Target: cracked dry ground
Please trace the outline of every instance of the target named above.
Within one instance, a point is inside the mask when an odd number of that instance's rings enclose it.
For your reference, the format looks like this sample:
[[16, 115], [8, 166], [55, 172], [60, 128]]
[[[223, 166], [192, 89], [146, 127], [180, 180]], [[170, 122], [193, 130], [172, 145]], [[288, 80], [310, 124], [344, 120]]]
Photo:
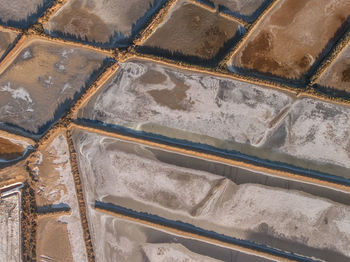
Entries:
[[350, 253], [350, 2], [344, 0], [119, 0], [0, 0], [0, 261], [136, 261], [226, 261], [230, 262], [309, 261], [350, 261]]

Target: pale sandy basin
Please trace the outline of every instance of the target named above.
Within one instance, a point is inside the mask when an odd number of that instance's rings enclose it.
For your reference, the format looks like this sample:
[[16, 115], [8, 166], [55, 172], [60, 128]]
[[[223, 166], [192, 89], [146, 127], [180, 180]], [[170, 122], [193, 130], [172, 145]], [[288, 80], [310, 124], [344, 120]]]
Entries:
[[309, 98], [296, 99], [294, 95], [277, 90], [231, 79], [216, 77], [195, 72], [187, 71], [146, 61], [133, 60], [122, 64], [119, 69], [109, 82], [102, 87], [79, 112], [78, 118], [100, 121], [109, 124], [123, 126], [131, 129], [164, 136], [170, 139], [178, 139], [212, 146], [222, 149], [234, 150], [263, 159], [287, 163], [295, 166], [349, 178], [350, 158], [350, 137], [348, 131], [350, 127], [350, 108]]
[[348, 206], [296, 190], [289, 190], [257, 184], [253, 181], [238, 185], [231, 180], [208, 172], [167, 164], [159, 160], [160, 155], [156, 155], [147, 148], [115, 139], [83, 131], [75, 130], [73, 134], [76, 151], [78, 152], [79, 168], [87, 204], [93, 208], [95, 201], [123, 206], [141, 212], [151, 213], [168, 219], [186, 222], [205, 229], [214, 231], [230, 236], [251, 241], [307, 256], [316, 256], [321, 259], [337, 258], [337, 261], [348, 261], [350, 254], [347, 247], [350, 243], [350, 210]]
[[111, 215], [99, 212], [95, 210], [91, 210], [91, 221], [93, 230], [93, 237], [97, 261], [115, 261], [126, 262], [130, 261], [137, 262], [149, 261], [151, 262], [170, 261], [172, 262], [179, 261], [196, 262], [194, 261], [209, 262], [216, 262], [220, 261], [235, 262], [268, 262], [270, 260], [213, 245], [196, 240], [186, 238], [153, 228], [118, 218]]

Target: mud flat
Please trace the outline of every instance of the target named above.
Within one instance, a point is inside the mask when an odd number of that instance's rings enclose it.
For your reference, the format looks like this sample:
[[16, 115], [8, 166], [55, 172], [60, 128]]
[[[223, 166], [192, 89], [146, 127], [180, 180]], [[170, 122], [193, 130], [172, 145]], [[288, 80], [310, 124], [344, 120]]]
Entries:
[[54, 2], [51, 0], [0, 0], [0, 23], [2, 24], [21, 27], [25, 27], [35, 22], [36, 18], [40, 15], [51, 2]]
[[[68, 145], [66, 139], [62, 134], [58, 134], [55, 138], [37, 153], [37, 159], [32, 167], [33, 175], [37, 181], [35, 185], [37, 210], [44, 215], [39, 218], [37, 236], [38, 241], [37, 254], [38, 261], [45, 258], [55, 259], [59, 261], [87, 261], [87, 257], [85, 244], [83, 236], [83, 232], [74, 182], [71, 170]], [[61, 215], [60, 212], [66, 212]], [[51, 243], [60, 243], [54, 245]]]
[[338, 90], [345, 91], [350, 93], [350, 44], [348, 44], [338, 55], [337, 57], [327, 69], [321, 76], [316, 83], [321, 86], [325, 87], [329, 87]]
[[131, 261], [135, 262], [150, 261], [154, 262], [163, 261], [196, 261], [215, 262], [219, 261], [236, 262], [268, 262], [270, 260], [209, 244], [194, 239], [186, 238], [153, 228], [122, 219], [109, 214], [99, 212], [91, 208], [91, 221], [93, 230], [93, 239], [97, 261], [115, 261], [126, 262]]
[[37, 39], [31, 39], [14, 59], [0, 74], [0, 124], [7, 124], [11, 126], [15, 126], [30, 132], [37, 134], [45, 131], [54, 120], [64, 112], [92, 78], [96, 77], [96, 73], [102, 66], [105, 56], [91, 51], [72, 46], [59, 44]]
[[117, 45], [126, 45], [130, 43], [132, 39], [151, 17], [162, 5], [166, 1], [162, 0], [133, 0], [127, 1], [119, 0], [115, 1], [85, 0], [69, 0], [49, 21], [44, 28], [51, 34], [58, 34], [70, 38], [79, 38], [91, 42], [111, 47]]
[[198, 6], [187, 1], [180, 0], [172, 7], [164, 20], [143, 44], [141, 50], [148, 48], [153, 48], [156, 55], [159, 50], [166, 50], [169, 54], [176, 52], [182, 55], [199, 57], [203, 59], [212, 59], [219, 53], [220, 49], [224, 48], [226, 42], [237, 36], [242, 28], [240, 24]]
[[[161, 160], [162, 154], [155, 154], [147, 147], [92, 133], [75, 129], [73, 133], [73, 138], [78, 155], [79, 167], [85, 198], [90, 208], [97, 202], [108, 210], [111, 205], [126, 207], [139, 212], [144, 212], [175, 221], [180, 221], [225, 235], [241, 239], [249, 240], [261, 244], [310, 257], [328, 260], [335, 257], [337, 261], [348, 261], [350, 254], [347, 247], [350, 243], [350, 207], [327, 199], [296, 190], [291, 190], [257, 184], [253, 172], [246, 172], [245, 176], [253, 180], [238, 185], [230, 179], [210, 173], [205, 171], [206, 167], [202, 164], [202, 170], [192, 168], [189, 158], [187, 164], [190, 168], [176, 165]], [[231, 174], [242, 174], [238, 167]], [[264, 176], [266, 182], [268, 174], [259, 174]], [[92, 214], [88, 212], [90, 219]]]
[[228, 63], [229, 69], [235, 71], [234, 67], [244, 68], [285, 78], [294, 79], [299, 79], [307, 72], [324, 50], [329, 42], [336, 36], [336, 33], [346, 21], [350, 13], [350, 1], [326, 0], [309, 0], [303, 1], [283, 0], [278, 2], [253, 30], [251, 34], [245, 42], [237, 51]]
[[0, 192], [0, 256], [0, 261], [15, 261], [17, 262], [22, 261], [21, 246], [21, 239], [20, 224], [21, 218], [20, 213], [21, 209], [20, 198], [21, 197], [19, 192], [15, 192], [5, 195], [6, 192]]
[[6, 30], [2, 29], [0, 29], [0, 60], [14, 41], [18, 35], [16, 32]]

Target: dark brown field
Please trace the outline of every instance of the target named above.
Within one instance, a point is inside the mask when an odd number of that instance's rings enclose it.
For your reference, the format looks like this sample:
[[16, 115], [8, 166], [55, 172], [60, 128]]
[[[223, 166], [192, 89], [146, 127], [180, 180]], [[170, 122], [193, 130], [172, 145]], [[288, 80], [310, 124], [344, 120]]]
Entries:
[[177, 51], [185, 55], [195, 56], [207, 59], [213, 58], [223, 46], [225, 42], [232, 38], [236, 34], [239, 24], [233, 21], [227, 19], [200, 7], [186, 1], [179, 1], [171, 9], [165, 20], [143, 44], [145, 46], [161, 48], [172, 52]]

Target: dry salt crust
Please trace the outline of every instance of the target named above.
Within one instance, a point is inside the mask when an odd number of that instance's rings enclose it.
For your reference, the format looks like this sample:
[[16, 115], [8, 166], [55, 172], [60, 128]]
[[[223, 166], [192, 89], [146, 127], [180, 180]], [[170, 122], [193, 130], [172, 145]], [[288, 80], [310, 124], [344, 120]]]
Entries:
[[0, 262], [21, 261], [20, 252], [20, 225], [19, 194], [12, 194], [5, 197], [0, 198]]
[[45, 0], [0, 0], [0, 19], [5, 23], [11, 20], [12, 21], [17, 21], [25, 20], [32, 14], [36, 13], [37, 9], [44, 4]]
[[220, 5], [227, 7], [230, 10], [239, 13], [239, 14], [249, 16], [253, 14], [265, 1], [266, 0], [211, 0], [211, 2], [215, 4], [216, 8]]
[[[125, 126], [133, 129], [148, 131], [171, 137], [183, 138], [197, 142], [204, 142], [210, 137], [229, 142], [234, 142], [253, 145], [258, 145], [265, 140], [276, 119], [284, 110], [291, 106], [293, 98], [281, 92], [242, 82], [204, 75], [199, 73], [179, 70], [150, 62], [134, 61], [120, 64], [120, 68], [110, 83], [102, 88], [79, 113], [79, 117]], [[176, 133], [180, 130], [197, 135], [180, 133]], [[202, 135], [199, 140], [197, 134]]]
[[331, 256], [326, 253], [330, 251], [350, 259], [350, 207], [298, 191], [281, 189], [254, 184], [247, 184], [237, 185], [225, 178], [205, 172], [162, 163], [146, 148], [112, 138], [88, 132], [75, 130], [73, 134], [76, 150], [78, 154], [79, 167], [84, 189], [85, 198], [89, 206], [93, 206], [95, 200], [127, 207], [137, 211], [150, 213], [173, 220], [180, 220], [210, 230], [227, 235], [264, 244], [271, 244], [268, 239], [274, 239], [272, 247], [306, 255], [310, 254], [310, 249], [314, 249], [319, 251], [312, 251], [312, 255], [322, 258]]
[[[13, 43], [16, 38], [18, 34], [14, 32], [6, 30], [0, 29], [0, 58], [2, 57], [10, 45]], [[0, 16], [1, 18], [1, 14]]]
[[310, 160], [319, 163], [319, 168], [322, 172], [322, 163], [328, 163], [347, 168], [350, 168], [350, 108], [348, 108], [329, 103], [308, 98], [302, 98], [294, 103], [288, 114], [282, 122], [280, 127], [265, 145], [275, 151], [287, 154], [302, 159]]
[[165, 231], [142, 225], [119, 218], [109, 214], [99, 212], [91, 208], [90, 213], [91, 215], [90, 220], [93, 231], [91, 231], [94, 245], [96, 261], [113, 262], [111, 261], [127, 262], [131, 261], [135, 262], [148, 261], [154, 262], [163, 261], [175, 262], [194, 261], [204, 261], [251, 262], [269, 262], [270, 260], [241, 252], [224, 248], [189, 238], [185, 238], [177, 235], [171, 234]]
[[15, 125], [33, 133], [37, 133], [42, 126], [54, 117], [54, 114], [67, 99], [72, 99], [76, 93], [82, 90], [93, 71], [97, 70], [101, 66], [105, 56], [88, 50], [67, 45], [63, 45], [49, 42], [44, 40], [35, 39], [28, 41], [28, 43], [9, 66], [0, 74], [0, 123], [3, 122]]
[[[46, 174], [42, 174], [40, 170], [41, 163], [43, 165], [42, 158], [39, 157], [34, 170], [37, 177], [41, 182], [41, 176], [57, 176], [56, 183], [48, 185], [42, 184], [36, 193], [41, 195], [41, 197], [45, 198], [52, 204], [67, 204], [71, 209], [71, 214], [59, 216], [57, 219], [59, 223], [67, 224], [67, 228], [69, 236], [70, 245], [72, 249], [71, 253], [73, 257], [73, 261], [78, 262], [87, 261], [87, 256], [80, 216], [74, 181], [71, 170], [69, 150], [67, 142], [64, 136], [60, 133], [52, 142], [46, 150], [46, 153], [51, 156], [52, 162], [52, 170], [48, 170]], [[41, 257], [46, 257], [46, 254], [37, 254]]]
[[135, 23], [145, 15], [147, 10], [153, 5], [153, 9], [161, 3], [161, 0], [131, 0], [127, 1], [121, 0], [109, 0], [105, 1], [95, 0], [69, 0], [54, 16], [50, 18], [49, 22], [45, 25], [45, 29], [50, 32], [55, 31], [59, 31], [77, 36], [86, 37], [90, 41], [94, 41], [103, 43], [108, 42], [115, 32], [120, 33], [127, 37], [132, 35], [132, 28]]
[[282, 92], [265, 88], [248, 83], [205, 75], [194, 72], [184, 71], [149, 62], [135, 60], [130, 62], [122, 63], [117, 73], [78, 113], [79, 118], [90, 119], [165, 136], [214, 146], [220, 148], [239, 151], [243, 153], [275, 161], [285, 162], [295, 165], [341, 176], [349, 177], [350, 159], [350, 138], [349, 134], [350, 120], [350, 109], [334, 104], [306, 98], [297, 100], [293, 97]]

